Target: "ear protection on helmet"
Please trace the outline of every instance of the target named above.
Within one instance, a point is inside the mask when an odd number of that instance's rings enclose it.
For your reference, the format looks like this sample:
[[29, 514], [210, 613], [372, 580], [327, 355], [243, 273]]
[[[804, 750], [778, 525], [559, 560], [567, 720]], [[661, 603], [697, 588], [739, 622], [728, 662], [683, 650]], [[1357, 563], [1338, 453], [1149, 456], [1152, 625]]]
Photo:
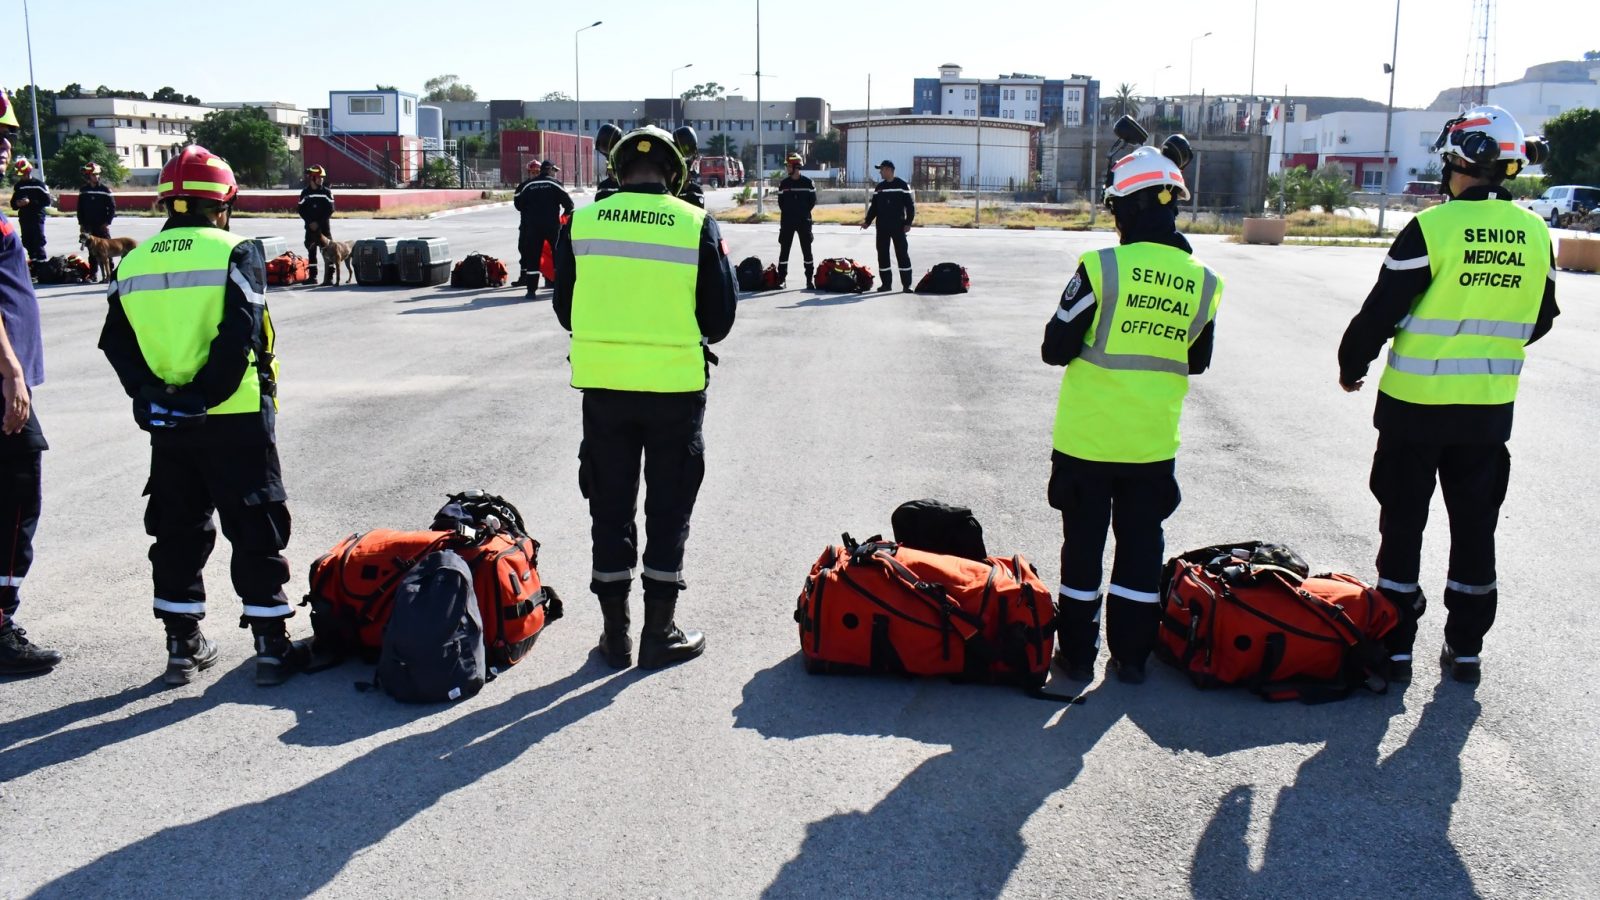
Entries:
[[696, 133], [691, 126], [684, 125], [677, 127], [673, 133], [674, 143], [686, 162], [695, 159], [698, 155], [698, 142]]
[[615, 147], [624, 135], [622, 131], [617, 125], [610, 123], [605, 123], [599, 129], [594, 140], [594, 145], [597, 150], [608, 158]]
[[1163, 156], [1172, 161], [1180, 170], [1185, 168], [1193, 159], [1193, 149], [1186, 137], [1181, 134], [1172, 134], [1167, 137], [1163, 143], [1161, 151]]

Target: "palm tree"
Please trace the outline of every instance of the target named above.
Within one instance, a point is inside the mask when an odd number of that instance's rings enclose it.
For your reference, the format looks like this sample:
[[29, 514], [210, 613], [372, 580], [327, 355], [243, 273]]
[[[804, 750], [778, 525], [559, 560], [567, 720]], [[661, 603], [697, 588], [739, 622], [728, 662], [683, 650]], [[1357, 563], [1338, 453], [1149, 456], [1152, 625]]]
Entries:
[[708, 148], [711, 155], [728, 156], [736, 155], [737, 151], [735, 142], [727, 134], [716, 134], [711, 137], [708, 143]]
[[1140, 106], [1135, 97], [1137, 86], [1129, 83], [1122, 83], [1118, 86], [1115, 96], [1119, 111], [1119, 115], [1129, 115], [1129, 108], [1133, 110], [1132, 115], [1136, 117], [1139, 113]]

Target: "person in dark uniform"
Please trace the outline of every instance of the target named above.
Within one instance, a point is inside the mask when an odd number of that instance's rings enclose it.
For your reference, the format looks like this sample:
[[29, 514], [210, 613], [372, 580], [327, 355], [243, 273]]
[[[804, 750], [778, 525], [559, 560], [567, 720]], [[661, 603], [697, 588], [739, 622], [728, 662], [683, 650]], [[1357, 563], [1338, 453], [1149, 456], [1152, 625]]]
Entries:
[[595, 140], [622, 178], [621, 190], [605, 202], [578, 209], [561, 235], [556, 256], [557, 280], [554, 309], [561, 326], [571, 332], [571, 384], [583, 392], [583, 439], [579, 452], [579, 484], [591, 511], [593, 560], [591, 588], [599, 600], [605, 624], [597, 650], [613, 668], [632, 664], [629, 595], [641, 548], [635, 521], [642, 455], [646, 497], [642, 577], [644, 616], [638, 665], [652, 669], [699, 656], [705, 645], [704, 635], [675, 625], [676, 601], [685, 584], [684, 557], [691, 515], [705, 471], [702, 430], [712, 345], [726, 337], [734, 322], [737, 300], [735, 282], [715, 219], [676, 196], [688, 176], [685, 156], [694, 154], [693, 130], [681, 127], [675, 136], [651, 126], [624, 135], [608, 124]]
[[[1122, 683], [1143, 683], [1147, 659], [1156, 643], [1161, 612], [1158, 593], [1164, 553], [1163, 524], [1182, 501], [1174, 463], [1179, 447], [1179, 423], [1191, 376], [1204, 372], [1211, 362], [1215, 314], [1222, 295], [1221, 278], [1197, 260], [1175, 224], [1180, 202], [1189, 195], [1180, 169], [1189, 159], [1186, 140], [1172, 154], [1143, 145], [1119, 160], [1104, 195], [1118, 229], [1118, 247], [1084, 253], [1046, 328], [1040, 355], [1047, 364], [1065, 366], [1055, 422], [1048, 500], [1062, 515], [1061, 583], [1058, 592], [1059, 661], [1069, 679], [1086, 682], [1094, 677], [1103, 599], [1111, 666]], [[1115, 534], [1115, 557], [1109, 583], [1102, 595], [1102, 560], [1108, 526]]]
[[169, 217], [162, 231], [121, 259], [108, 295], [109, 307], [99, 344], [133, 403], [134, 420], [151, 435], [151, 463], [145, 524], [152, 538], [153, 610], [167, 634], [166, 684], [183, 685], [217, 662], [218, 649], [199, 629], [207, 608], [202, 571], [215, 543], [214, 511], [232, 548], [231, 580], [244, 605], [239, 627], [250, 627], [255, 639], [255, 678], [257, 685], [278, 685], [310, 660], [310, 641], [291, 641], [286, 622], [293, 613], [283, 588], [292, 575], [282, 552], [290, 539], [291, 525], [275, 437], [276, 391], [275, 331], [266, 303], [264, 262], [255, 243], [226, 230], [237, 186], [228, 164], [198, 145], [189, 145], [161, 170], [159, 198]]
[[682, 189], [678, 196], [682, 199], [694, 206], [701, 209], [705, 208], [704, 190], [697, 171], [691, 169]]
[[[301, 192], [298, 204], [298, 212], [305, 225], [304, 246], [307, 251], [309, 283], [314, 284], [318, 283], [318, 251], [320, 244], [319, 235], [326, 235], [331, 241], [331, 218], [335, 209], [335, 201], [331, 190], [325, 186], [326, 171], [320, 164], [305, 169], [306, 183]], [[323, 284], [332, 284], [336, 262], [326, 259], [327, 265]]]
[[787, 175], [778, 186], [780, 217], [778, 277], [780, 287], [784, 287], [788, 269], [788, 261], [793, 240], [798, 236], [803, 259], [806, 289], [814, 288], [814, 270], [812, 248], [812, 213], [816, 200], [815, 188], [810, 178], [801, 174], [802, 158], [792, 153], [786, 158]]
[[527, 296], [532, 298], [540, 283], [540, 262], [544, 247], [548, 245], [553, 249], [560, 232], [562, 215], [573, 212], [574, 204], [558, 178], [560, 170], [552, 161], [529, 162], [530, 177], [517, 186], [514, 196], [514, 206], [520, 213], [519, 243], [520, 281], [526, 285]]
[[[0, 535], [6, 549], [0, 559], [4, 566], [0, 574], [0, 675], [20, 675], [47, 671], [62, 661], [61, 653], [33, 644], [14, 620], [20, 604], [20, 591], [33, 559], [33, 541], [42, 508], [41, 456], [48, 447], [32, 403], [32, 389], [44, 380], [43, 353], [38, 302], [32, 286], [25, 255], [16, 226], [0, 212], [0, 390], [3, 394], [3, 420], [0, 425], [0, 528], [10, 533]], [[9, 103], [0, 93], [0, 172], [8, 165], [11, 148], [7, 132], [15, 121], [4, 119]]]
[[17, 158], [12, 168], [18, 177], [11, 201], [11, 207], [18, 212], [22, 243], [29, 259], [37, 262], [47, 260], [45, 226], [47, 209], [54, 204], [54, 199], [43, 181], [33, 175], [33, 165], [25, 158]]
[[1473, 683], [1481, 677], [1480, 651], [1496, 616], [1498, 596], [1495, 533], [1509, 481], [1509, 438], [1525, 347], [1549, 332], [1558, 313], [1549, 229], [1535, 214], [1514, 204], [1503, 183], [1545, 156], [1543, 141], [1529, 141], [1514, 118], [1497, 106], [1480, 106], [1447, 123], [1432, 149], [1441, 154], [1446, 202], [1423, 211], [1397, 235], [1364, 306], [1351, 321], [1339, 346], [1339, 383], [1346, 392], [1360, 391], [1371, 363], [1392, 338], [1372, 418], [1379, 433], [1368, 485], [1381, 506], [1378, 587], [1400, 609], [1401, 623], [1384, 639], [1390, 654], [1390, 681], [1410, 681], [1415, 635], [1427, 603], [1420, 584], [1421, 547], [1435, 485], [1442, 490], [1452, 538], [1443, 600], [1447, 610], [1440, 664], [1455, 681]]
[[877, 223], [876, 242], [881, 282], [878, 292], [892, 291], [893, 278], [890, 267], [890, 248], [892, 244], [899, 269], [903, 292], [912, 292], [912, 268], [907, 245], [907, 233], [915, 218], [915, 204], [913, 191], [904, 180], [896, 177], [894, 162], [885, 159], [877, 166], [882, 179], [876, 186], [862, 229]]
[[618, 192], [621, 186], [617, 180], [613, 169], [608, 164], [605, 169], [605, 178], [596, 185], [595, 202], [601, 201]]
[[115, 198], [110, 188], [101, 181], [102, 170], [98, 163], [91, 162], [82, 169], [86, 181], [79, 191], [76, 216], [82, 233], [105, 239], [110, 239], [109, 226], [116, 216], [117, 211]]

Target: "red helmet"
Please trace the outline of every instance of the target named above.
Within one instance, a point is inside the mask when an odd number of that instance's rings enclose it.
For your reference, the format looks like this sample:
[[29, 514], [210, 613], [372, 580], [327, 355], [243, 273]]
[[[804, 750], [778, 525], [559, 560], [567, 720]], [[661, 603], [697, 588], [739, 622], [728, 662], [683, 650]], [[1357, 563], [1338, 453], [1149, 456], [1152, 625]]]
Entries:
[[237, 195], [238, 187], [233, 171], [226, 161], [198, 145], [188, 145], [166, 163], [161, 172], [157, 187], [158, 199], [162, 201], [180, 197], [208, 200], [220, 203], [231, 203]]
[[17, 157], [12, 164], [14, 170], [18, 175], [25, 176], [33, 170], [33, 165], [26, 157]]
[[304, 174], [309, 177], [326, 178], [326, 170], [321, 165], [314, 165], [304, 169]]
[[537, 172], [541, 170], [542, 166], [542, 162], [536, 159], [529, 161], [526, 168], [530, 172]]
[[98, 175], [102, 173], [102, 167], [97, 163], [91, 161], [84, 166], [82, 171], [84, 175]]
[[786, 159], [786, 165], [803, 166], [803, 159], [797, 154], [790, 153]]

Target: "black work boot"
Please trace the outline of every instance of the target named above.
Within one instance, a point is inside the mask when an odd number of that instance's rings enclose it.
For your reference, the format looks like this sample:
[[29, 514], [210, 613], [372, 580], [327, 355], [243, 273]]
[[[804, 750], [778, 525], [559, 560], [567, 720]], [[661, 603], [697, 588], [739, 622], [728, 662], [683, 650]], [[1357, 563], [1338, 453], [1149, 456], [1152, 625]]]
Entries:
[[0, 675], [17, 675], [38, 673], [50, 670], [62, 661], [62, 655], [56, 651], [42, 648], [28, 641], [22, 628], [11, 626], [0, 632]]
[[1400, 617], [1395, 626], [1382, 640], [1388, 656], [1387, 680], [1393, 684], [1408, 684], [1412, 680], [1413, 646], [1420, 619], [1426, 611], [1427, 603], [1426, 597], [1420, 589], [1404, 591], [1380, 584], [1379, 592], [1393, 603]]
[[534, 297], [535, 293], [539, 288], [541, 277], [538, 272], [528, 274], [526, 281], [526, 296], [530, 298]]
[[307, 283], [313, 285], [317, 284], [319, 280], [319, 267], [314, 261], [308, 265], [307, 274]]
[[1447, 672], [1454, 681], [1471, 684], [1479, 683], [1481, 676], [1481, 661], [1479, 655], [1460, 655], [1446, 641], [1442, 647], [1440, 660], [1442, 669]]
[[291, 640], [284, 629], [280, 628], [263, 630], [256, 633], [255, 682], [258, 686], [275, 686], [281, 684], [294, 674], [307, 668], [312, 656], [312, 642], [308, 640]]
[[1094, 667], [1099, 648], [1101, 597], [1091, 601], [1082, 601], [1060, 596], [1058, 600], [1059, 608], [1057, 629], [1058, 647], [1056, 659], [1067, 678], [1075, 681], [1086, 682], [1094, 680]]
[[882, 277], [881, 283], [877, 289], [877, 292], [889, 292], [893, 290], [893, 278], [891, 273], [885, 271], [881, 273]]
[[788, 267], [786, 263], [780, 263], [778, 266], [778, 282], [777, 286], [780, 290], [785, 287]]
[[805, 289], [815, 289], [814, 274], [814, 265], [810, 263], [806, 263], [804, 267], [805, 279]]
[[1141, 602], [1109, 592], [1106, 601], [1106, 634], [1111, 657], [1110, 669], [1115, 672], [1119, 681], [1129, 684], [1142, 684], [1145, 680], [1145, 664], [1157, 641], [1161, 612], [1160, 604], [1156, 602]]
[[167, 637], [168, 664], [162, 680], [169, 686], [180, 686], [190, 683], [197, 673], [213, 666], [220, 655], [217, 648], [197, 627], [189, 636], [181, 636], [169, 633]]
[[632, 665], [633, 644], [629, 632], [630, 626], [629, 597], [625, 594], [619, 597], [600, 597], [599, 601], [604, 619], [604, 628], [596, 650], [610, 667], [622, 670]]
[[639, 647], [638, 664], [641, 668], [656, 669], [697, 657], [704, 651], [706, 642], [703, 633], [696, 631], [683, 631], [674, 622], [676, 598], [653, 597], [646, 595], [644, 599], [644, 624]]
[[901, 276], [902, 287], [901, 288], [902, 292], [913, 292], [913, 287], [911, 281], [912, 272], [909, 270], [901, 270], [900, 274]]

